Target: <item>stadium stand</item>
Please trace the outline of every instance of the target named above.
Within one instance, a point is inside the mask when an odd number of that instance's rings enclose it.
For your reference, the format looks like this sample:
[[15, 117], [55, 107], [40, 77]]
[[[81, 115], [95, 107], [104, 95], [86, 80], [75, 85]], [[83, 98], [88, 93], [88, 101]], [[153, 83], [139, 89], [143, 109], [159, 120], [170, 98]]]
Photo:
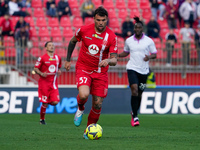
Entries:
[[[31, 27], [30, 28], [32, 34], [31, 39], [33, 47], [26, 51], [24, 55], [28, 60], [30, 56], [38, 57], [44, 53], [43, 49], [45, 41], [53, 40], [55, 42], [56, 52], [60, 54], [64, 62], [67, 52], [67, 47], [70, 40], [74, 34], [77, 29], [83, 25], [83, 22], [81, 17], [80, 8], [84, 0], [68, 0], [72, 13], [73, 17], [66, 16], [62, 16], [60, 23], [57, 17], [56, 18], [46, 17], [46, 4], [47, 0], [32, 0], [31, 4], [31, 8], [24, 8], [21, 10], [26, 10], [31, 16], [25, 17], [25, 21], [29, 23]], [[107, 10], [109, 14], [109, 23], [108, 25], [114, 32], [121, 33], [121, 25], [127, 15], [128, 15], [132, 18], [135, 16], [141, 16], [145, 19], [145, 23], [147, 23], [152, 15], [149, 0], [104, 0], [103, 5]], [[166, 72], [180, 73], [182, 62], [182, 54], [181, 45], [179, 42], [175, 44], [175, 49], [172, 54], [172, 65], [173, 65], [171, 70], [165, 66], [166, 63], [167, 53], [165, 50], [165, 37], [169, 30], [166, 18], [163, 20], [157, 20], [161, 28], [160, 34], [162, 41], [159, 39], [153, 39], [158, 50], [158, 54], [157, 55], [158, 59], [151, 62], [151, 66], [158, 77], [157, 83], [161, 85], [165, 83], [164, 79]], [[15, 65], [15, 57], [16, 55], [15, 42], [13, 37], [4, 37], [2, 45], [6, 61], [6, 65]], [[127, 58], [123, 59], [120, 59], [116, 68], [114, 69], [111, 67], [109, 74], [109, 78], [112, 78], [116, 80], [108, 81], [112, 84], [128, 84], [126, 80], [120, 78], [119, 74], [123, 74], [124, 78], [126, 78], [125, 67], [128, 59]], [[194, 41], [191, 44], [191, 53], [190, 57], [193, 62], [191, 62], [192, 66], [187, 67], [190, 72], [195, 73], [199, 71], [198, 62], [198, 55]], [[66, 84], [71, 83], [75, 84], [74, 77], [69, 81], [65, 80], [64, 75], [72, 74], [73, 70], [71, 73], [64, 72], [59, 81], [60, 84]], [[72, 55], [73, 61], [74, 61], [73, 66], [76, 61], [78, 56], [81, 43], [78, 43]], [[35, 63], [35, 59], [30, 60], [28, 65], [23, 67], [25, 68], [24, 72], [28, 72], [29, 75], [34, 63]], [[118, 36], [118, 44], [119, 52], [123, 52], [124, 43], [124, 39]], [[96, 8], [103, 4], [101, 0], [92, 0]], [[19, 17], [11, 16], [13, 27], [14, 27], [19, 19]], [[86, 18], [84, 24], [89, 24], [94, 22], [92, 18]], [[179, 35], [181, 24], [174, 31], [177, 36]], [[196, 20], [194, 27], [196, 27], [198, 22]], [[59, 0], [55, 0], [57, 6]], [[184, 84], [184, 80], [178, 84]], [[169, 82], [172, 86], [175, 83]], [[4, 17], [0, 17], [0, 20]], [[74, 69], [74, 66], [71, 67]]]

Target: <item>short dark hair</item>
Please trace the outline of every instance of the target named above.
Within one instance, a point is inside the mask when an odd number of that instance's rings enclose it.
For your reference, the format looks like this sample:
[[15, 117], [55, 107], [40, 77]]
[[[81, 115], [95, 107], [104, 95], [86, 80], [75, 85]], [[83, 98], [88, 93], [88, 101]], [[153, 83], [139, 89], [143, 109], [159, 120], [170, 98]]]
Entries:
[[135, 16], [133, 19], [135, 20], [135, 23], [140, 23], [143, 27], [143, 23], [144, 22], [140, 21], [139, 17]]
[[44, 46], [46, 48], [48, 44], [48, 43], [52, 43], [52, 41], [47, 41]]
[[101, 17], [106, 16], [108, 17], [108, 13], [106, 9], [101, 6], [97, 8], [94, 13], [94, 18], [96, 15], [103, 16]]

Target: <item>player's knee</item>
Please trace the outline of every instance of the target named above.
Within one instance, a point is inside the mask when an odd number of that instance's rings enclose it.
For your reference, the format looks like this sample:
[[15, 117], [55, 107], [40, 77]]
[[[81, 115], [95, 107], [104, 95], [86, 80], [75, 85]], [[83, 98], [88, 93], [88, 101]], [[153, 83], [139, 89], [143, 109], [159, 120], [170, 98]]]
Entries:
[[100, 110], [102, 108], [102, 104], [94, 104], [93, 106], [96, 110]]
[[82, 93], [79, 93], [79, 98], [82, 100], [86, 100], [87, 99], [89, 95], [84, 93], [80, 94]]

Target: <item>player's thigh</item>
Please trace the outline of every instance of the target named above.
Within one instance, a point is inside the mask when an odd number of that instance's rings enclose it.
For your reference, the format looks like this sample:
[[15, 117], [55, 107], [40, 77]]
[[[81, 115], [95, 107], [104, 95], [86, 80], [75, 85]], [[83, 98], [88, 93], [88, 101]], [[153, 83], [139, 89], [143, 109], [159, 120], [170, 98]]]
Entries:
[[136, 71], [132, 70], [127, 70], [128, 79], [130, 88], [131, 88], [132, 95], [137, 95], [138, 93], [138, 87], [139, 81], [138, 76]]
[[89, 96], [90, 92], [90, 88], [92, 79], [90, 74], [86, 73], [81, 70], [76, 70], [76, 78], [77, 88], [79, 91], [79, 95], [81, 99], [85, 99]]
[[49, 100], [50, 104], [52, 102], [59, 102], [60, 100], [59, 92], [58, 89], [52, 89], [49, 93]]
[[92, 83], [90, 93], [93, 95], [105, 98], [107, 96], [108, 88], [108, 77], [107, 73], [95, 73], [92, 79], [93, 79], [91, 85]]
[[39, 101], [43, 103], [49, 103], [49, 93], [47, 88], [45, 88], [39, 87], [38, 89], [38, 93]]
[[138, 90], [141, 92], [143, 92], [146, 87], [146, 83], [148, 75], [139, 74], [139, 81]]

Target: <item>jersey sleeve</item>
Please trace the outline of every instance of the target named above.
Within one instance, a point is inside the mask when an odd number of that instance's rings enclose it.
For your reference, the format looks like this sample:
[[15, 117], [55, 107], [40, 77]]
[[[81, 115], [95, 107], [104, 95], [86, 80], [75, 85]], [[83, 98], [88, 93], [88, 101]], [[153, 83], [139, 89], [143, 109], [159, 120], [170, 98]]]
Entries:
[[124, 48], [124, 52], [130, 53], [130, 51], [127, 40], [125, 42]]
[[43, 59], [41, 58], [43, 57], [39, 57], [35, 64], [35, 68], [39, 68], [38, 69], [41, 67]]
[[83, 35], [82, 30], [80, 27], [76, 32], [75, 35], [76, 39], [80, 42], [82, 39], [82, 33]]
[[152, 39], [149, 46], [150, 53], [156, 54], [157, 53], [157, 49], [156, 49], [155, 44]]
[[116, 36], [112, 39], [111, 44], [109, 50], [110, 53], [117, 53], [118, 51], [117, 41], [117, 37]]

